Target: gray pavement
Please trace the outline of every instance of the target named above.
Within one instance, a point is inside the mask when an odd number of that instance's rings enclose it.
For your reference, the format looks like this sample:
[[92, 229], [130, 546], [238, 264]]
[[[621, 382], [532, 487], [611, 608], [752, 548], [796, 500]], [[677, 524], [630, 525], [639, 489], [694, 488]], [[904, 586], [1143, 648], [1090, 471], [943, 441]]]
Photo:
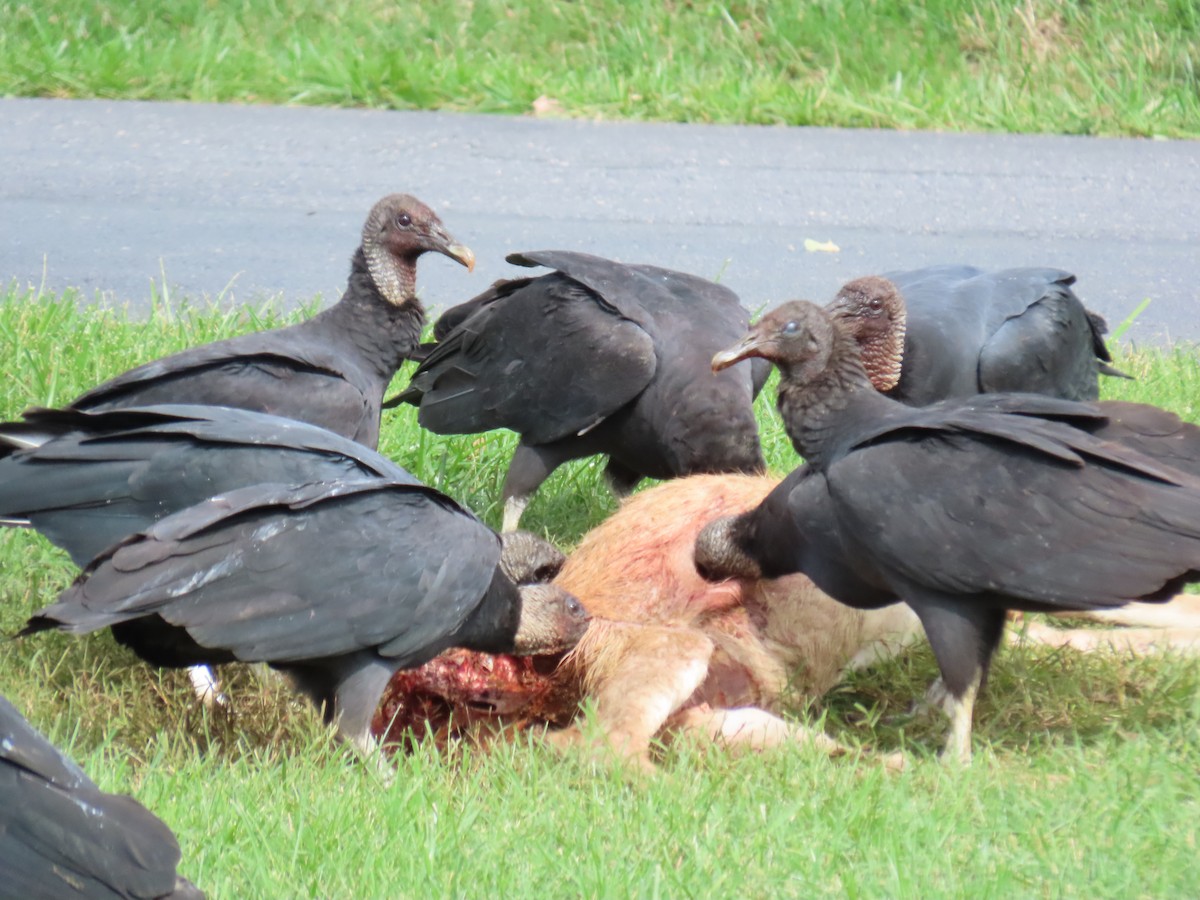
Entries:
[[[1079, 295], [1116, 325], [1145, 297], [1154, 301], [1127, 335], [1140, 342], [1200, 339], [1200, 142], [566, 121], [432, 113], [5, 98], [0, 101], [0, 280], [74, 288], [143, 310], [162, 277], [174, 295], [242, 303], [279, 295], [288, 303], [339, 297], [365, 212], [385, 192], [408, 191], [428, 202], [480, 259], [474, 276], [442, 257], [425, 257], [418, 275], [423, 297], [434, 310], [459, 302], [516, 271], [502, 257], [517, 249], [574, 248], [633, 262], [650, 262], [722, 279], [753, 309], [796, 296], [825, 301], [843, 281], [863, 274], [949, 261], [985, 266], [1052, 265], [1076, 272]], [[806, 252], [805, 239], [837, 244], [838, 253]]]

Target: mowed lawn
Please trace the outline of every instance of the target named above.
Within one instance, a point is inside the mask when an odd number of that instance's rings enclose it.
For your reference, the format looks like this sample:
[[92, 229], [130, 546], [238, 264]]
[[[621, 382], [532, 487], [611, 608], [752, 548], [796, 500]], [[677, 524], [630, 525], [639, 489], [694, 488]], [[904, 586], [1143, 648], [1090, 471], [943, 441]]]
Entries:
[[[871, 761], [829, 760], [803, 747], [748, 758], [686, 745], [667, 748], [657, 777], [639, 777], [581, 755], [562, 757], [529, 741], [488, 754], [467, 746], [442, 754], [429, 744], [399, 760], [390, 786], [331, 744], [317, 718], [272, 679], [231, 666], [232, 712], [210, 715], [196, 709], [183, 675], [151, 671], [105, 635], [76, 638], [52, 634], [2, 644], [0, 688], [105, 788], [132, 793], [173, 826], [184, 849], [181, 870], [216, 897], [912, 897], [1193, 897], [1200, 882], [1200, 663], [1176, 658], [1135, 659], [1009, 647], [998, 656], [990, 689], [977, 709], [976, 764], [962, 772], [935, 761], [945, 722], [907, 714], [937, 670], [926, 648], [856, 677], [810, 708], [793, 710], [850, 742], [909, 752], [911, 770], [891, 776]], [[0, 414], [10, 419], [32, 403], [62, 403], [109, 374], [187, 345], [292, 319], [271, 312], [158, 307], [149, 322], [79, 306], [78, 296], [44, 297], [13, 287], [0, 304], [0, 346], [5, 358]], [[382, 450], [497, 523], [497, 497], [513, 439], [508, 435], [446, 439], [421, 433], [409, 408], [386, 416]], [[74, 577], [65, 556], [31, 533], [0, 533], [0, 628], [8, 635]], [[594, 463], [580, 462], [557, 472], [528, 510], [525, 524], [568, 546], [614, 508]], [[1119, 363], [1137, 382], [1105, 381], [1106, 396], [1155, 402], [1200, 420], [1200, 360], [1195, 349], [1137, 352], [1121, 347]], [[772, 469], [782, 474], [796, 463], [768, 397], [759, 408]]]
[[380, 0], [313, 2], [177, 0], [132, 4], [118, 0], [0, 0], [0, 95], [213, 101], [411, 108], [572, 116], [680, 121], [1191, 137], [1200, 136], [1200, 8], [1194, 0], [1133, 0], [1121, 4], [1079, 0], [608, 0], [448, 0], [426, 3]]

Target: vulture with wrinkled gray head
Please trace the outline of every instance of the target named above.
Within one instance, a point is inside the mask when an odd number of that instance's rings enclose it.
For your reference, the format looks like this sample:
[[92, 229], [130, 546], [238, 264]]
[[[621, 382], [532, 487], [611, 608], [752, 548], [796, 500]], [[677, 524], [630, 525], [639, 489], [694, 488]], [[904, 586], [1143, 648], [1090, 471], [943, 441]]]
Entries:
[[410, 481], [373, 478], [292, 485], [262, 484], [237, 489], [169, 515], [100, 553], [54, 604], [31, 616], [21, 635], [52, 629], [82, 634], [110, 627], [115, 638], [154, 666], [177, 667], [238, 661], [265, 662], [291, 676], [296, 688], [310, 697], [342, 738], [366, 754], [374, 747], [368, 728], [384, 687], [395, 670], [422, 664], [450, 646], [505, 654], [555, 652], [571, 647], [586, 629], [587, 617], [577, 599], [551, 584], [516, 584], [503, 569], [501, 539], [469, 512], [441, 493]]

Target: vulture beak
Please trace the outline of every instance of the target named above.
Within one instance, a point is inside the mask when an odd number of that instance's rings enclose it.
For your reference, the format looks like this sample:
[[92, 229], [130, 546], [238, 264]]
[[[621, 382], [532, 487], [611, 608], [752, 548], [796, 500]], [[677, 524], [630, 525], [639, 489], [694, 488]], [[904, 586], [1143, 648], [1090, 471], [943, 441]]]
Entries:
[[467, 246], [456, 243], [447, 243], [444, 248], [443, 253], [453, 259], [465, 266], [469, 272], [473, 271], [475, 263], [475, 255]]
[[713, 372], [717, 373], [729, 367], [750, 357], [762, 355], [760, 347], [766, 342], [757, 332], [752, 331], [743, 338], [737, 345], [719, 352], [712, 357], [711, 366]]

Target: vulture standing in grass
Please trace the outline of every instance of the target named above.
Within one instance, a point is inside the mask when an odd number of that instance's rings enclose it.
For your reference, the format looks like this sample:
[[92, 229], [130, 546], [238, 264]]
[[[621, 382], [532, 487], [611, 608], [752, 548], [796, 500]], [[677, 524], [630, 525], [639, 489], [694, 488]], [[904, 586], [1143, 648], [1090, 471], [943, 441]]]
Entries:
[[503, 531], [514, 530], [527, 503], [545, 479], [564, 462], [597, 454], [607, 455], [606, 477], [618, 496], [628, 493], [643, 477], [666, 478], [709, 472], [760, 472], [765, 468], [751, 403], [770, 366], [750, 371], [712, 375], [709, 364], [712, 354], [745, 332], [749, 316], [731, 290], [698, 277], [648, 265], [626, 265], [579, 252], [541, 251], [509, 255], [509, 263], [556, 269], [547, 275], [499, 282], [482, 295], [446, 312], [435, 328], [436, 341], [405, 391], [386, 405], [408, 402], [419, 406], [419, 424], [439, 434], [477, 433], [505, 427], [521, 435], [503, 487]]
[[153, 665], [173, 667], [230, 662], [264, 662], [290, 675], [296, 688], [310, 697], [343, 739], [366, 754], [375, 747], [368, 728], [384, 687], [397, 669], [421, 665], [449, 647], [509, 653], [559, 652], [575, 644], [588, 622], [578, 601], [554, 585], [517, 585], [501, 567], [502, 540], [468, 511], [438, 491], [407, 481], [377, 478], [290, 485], [260, 484], [237, 489], [169, 515], [100, 553], [55, 603], [31, 617], [21, 635], [54, 628], [78, 634], [110, 627], [115, 638]]
[[1095, 400], [1098, 396], [1098, 374], [1123, 375], [1109, 365], [1111, 359], [1102, 338], [1107, 328], [1102, 317], [1087, 310], [1071, 289], [1075, 275], [1051, 268], [1016, 268], [991, 272], [963, 265], [943, 265], [886, 274], [907, 300], [909, 314], [904, 343], [904, 364], [887, 386], [879, 385], [891, 398], [919, 407], [947, 397], [963, 397], [981, 393], [1025, 391], [1076, 400]]
[[167, 825], [130, 797], [106, 793], [98, 788], [78, 766], [35, 730], [6, 698], [0, 697], [0, 896], [30, 900], [72, 897], [87, 898], [170, 898], [174, 900], [203, 900], [204, 894], [175, 872], [181, 856], [179, 845]]
[[240, 336], [192, 348], [130, 370], [81, 395], [70, 405], [76, 409], [99, 410], [167, 403], [191, 403], [228, 406], [265, 412], [310, 422], [374, 448], [378, 443], [383, 393], [401, 364], [418, 345], [426, 314], [415, 292], [417, 258], [427, 251], [437, 251], [472, 269], [474, 254], [451, 238], [434, 212], [411, 195], [394, 194], [377, 201], [363, 226], [361, 247], [353, 255], [348, 286], [339, 302], [311, 319], [285, 328]]
[[[909, 318], [907, 301], [893, 281], [877, 276], [867, 276], [847, 283], [826, 308], [841, 328], [857, 340], [865, 371], [877, 390], [887, 393], [906, 378], [910, 342], [906, 340]], [[1200, 428], [1179, 418], [1176, 414], [1152, 405], [1121, 401], [1100, 401], [1097, 405], [1104, 417], [1074, 424], [1105, 440], [1115, 440], [1154, 458], [1158, 461], [1200, 476]], [[933, 382], [918, 382], [909, 376], [910, 386], [931, 402], [944, 399], [952, 395], [936, 393]], [[1045, 370], [1035, 367], [1034, 379], [1022, 389], [1037, 392], [1037, 372]]]
[[1200, 481], [1123, 445], [1093, 437], [1086, 428], [1104, 418], [1095, 406], [1030, 394], [985, 395], [913, 409], [878, 393], [867, 376], [855, 341], [822, 308], [797, 300], [768, 313], [738, 345], [713, 357], [714, 369], [753, 357], [767, 358], [781, 369], [778, 404], [790, 439], [807, 462], [751, 512], [713, 522], [702, 531], [695, 548], [697, 566], [708, 578], [775, 576], [800, 570], [836, 599], [859, 608], [873, 608], [901, 598], [920, 618], [937, 659], [949, 697], [951, 727], [945, 753], [950, 759], [969, 760], [972, 708], [1003, 630], [1006, 610], [1046, 611], [1115, 607], [1132, 600], [1163, 600], [1200, 577]]

